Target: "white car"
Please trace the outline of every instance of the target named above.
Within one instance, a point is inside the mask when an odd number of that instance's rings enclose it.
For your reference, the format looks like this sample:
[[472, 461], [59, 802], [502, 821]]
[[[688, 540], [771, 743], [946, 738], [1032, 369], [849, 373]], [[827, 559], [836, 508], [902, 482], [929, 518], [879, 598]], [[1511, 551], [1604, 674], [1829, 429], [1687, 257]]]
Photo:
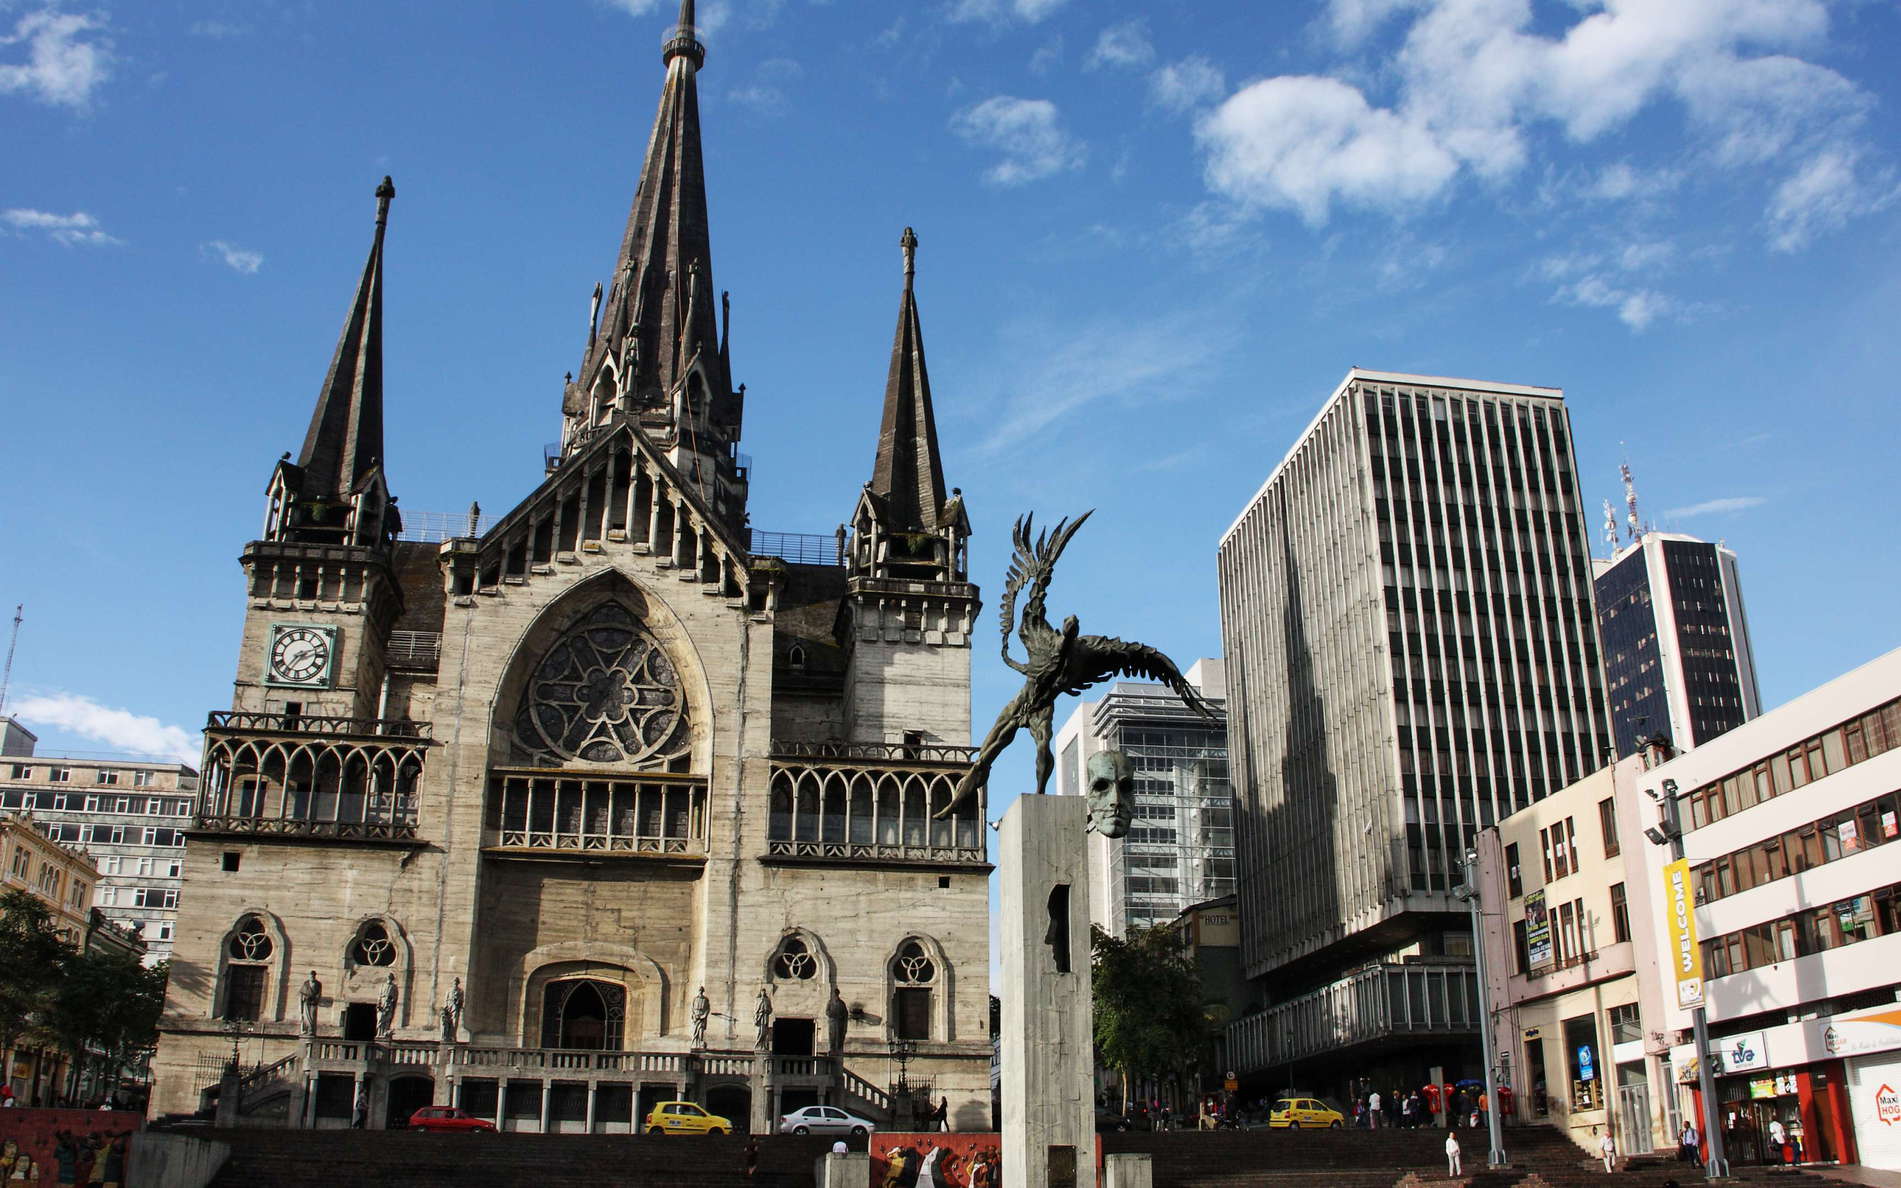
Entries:
[[778, 1133], [803, 1134], [847, 1134], [859, 1137], [867, 1136], [876, 1129], [875, 1123], [832, 1106], [816, 1105], [802, 1108], [780, 1117], [778, 1121]]

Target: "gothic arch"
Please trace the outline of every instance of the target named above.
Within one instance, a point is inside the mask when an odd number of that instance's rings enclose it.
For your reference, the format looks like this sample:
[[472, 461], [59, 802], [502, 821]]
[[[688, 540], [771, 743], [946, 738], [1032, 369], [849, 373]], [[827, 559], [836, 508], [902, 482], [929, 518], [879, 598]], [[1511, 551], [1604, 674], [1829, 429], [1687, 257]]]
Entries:
[[[939, 941], [927, 933], [913, 931], [905, 934], [894, 944], [884, 963], [885, 1002], [885, 1024], [888, 1041], [900, 1037], [899, 990], [927, 988], [930, 994], [928, 1036], [924, 1038], [931, 1042], [948, 1042], [955, 1039], [955, 982], [954, 969]], [[910, 945], [916, 945], [931, 966], [929, 978], [921, 981], [905, 979], [900, 970], [901, 959]]]
[[[683, 623], [666, 602], [614, 568], [581, 580], [545, 607], [518, 639], [497, 688], [491, 725], [491, 763], [526, 764], [537, 752], [550, 757], [533, 765], [707, 772], [711, 767], [713, 702], [698, 651]], [[639, 672], [627, 674], [623, 685], [582, 688], [578, 679], [543, 681], [551, 701], [560, 703], [537, 721], [523, 718], [534, 684], [554, 663], [553, 653], [577, 634], [598, 630], [629, 631], [643, 641], [623, 655]], [[678, 739], [653, 738], [669, 724], [656, 708], [671, 695], [677, 689]], [[623, 714], [603, 713], [588, 698], [594, 694], [622, 696]], [[582, 668], [605, 666], [598, 650], [591, 647]], [[581, 678], [585, 673], [551, 674]], [[576, 751], [597, 755], [583, 759]]]
[[633, 947], [608, 942], [572, 941], [544, 945], [523, 956], [515, 980], [520, 992], [513, 1006], [518, 1042], [525, 1047], [540, 1047], [543, 1030], [543, 1010], [547, 986], [559, 980], [593, 980], [625, 987], [622, 1049], [637, 1049], [644, 1039], [664, 1035], [669, 1029], [671, 988], [665, 972], [656, 961]]
[[237, 964], [262, 965], [265, 970], [256, 1021], [279, 1021], [283, 1019], [287, 995], [287, 972], [291, 962], [291, 951], [287, 933], [280, 918], [266, 909], [249, 905], [238, 912], [218, 942], [217, 978], [210, 1004], [210, 1018], [224, 1019], [232, 979], [233, 945], [250, 921], [257, 920], [271, 949], [262, 961], [237, 960]]

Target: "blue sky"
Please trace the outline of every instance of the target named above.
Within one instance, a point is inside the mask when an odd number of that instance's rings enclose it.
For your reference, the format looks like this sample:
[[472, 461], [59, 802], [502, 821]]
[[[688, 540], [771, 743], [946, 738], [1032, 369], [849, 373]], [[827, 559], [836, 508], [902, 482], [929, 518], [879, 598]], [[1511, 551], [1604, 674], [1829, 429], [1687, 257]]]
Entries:
[[[1619, 496], [1617, 464], [1628, 457], [1654, 523], [1726, 541], [1740, 553], [1765, 697], [1772, 706], [1897, 644], [1893, 382], [1901, 357], [1895, 3], [1804, 0], [1340, 0], [1297, 4], [1167, 0], [703, 0], [703, 109], [717, 286], [732, 290], [735, 378], [746, 381], [755, 527], [828, 533], [870, 473], [907, 223], [921, 236], [918, 287], [946, 467], [974, 514], [973, 566], [994, 608], [1015, 514], [1097, 512], [1059, 568], [1051, 606], [1097, 632], [1147, 638], [1187, 664], [1218, 649], [1215, 541], [1350, 365], [1562, 386], [1573, 409], [1586, 501]], [[298, 445], [370, 237], [376, 180], [395, 175], [387, 270], [388, 474], [408, 513], [507, 508], [539, 480], [541, 445], [557, 437], [562, 373], [578, 364], [590, 291], [611, 267], [661, 83], [659, 48], [675, 8], [661, 0], [63, 3], [0, 1], [0, 604], [27, 606], [10, 701], [53, 751], [195, 751], [205, 711], [227, 705], [242, 611], [237, 552], [258, 529], [272, 461]], [[980, 640], [974, 715], [981, 730], [1013, 688]], [[1030, 778], [1020, 750], [1000, 769], [999, 790]]]

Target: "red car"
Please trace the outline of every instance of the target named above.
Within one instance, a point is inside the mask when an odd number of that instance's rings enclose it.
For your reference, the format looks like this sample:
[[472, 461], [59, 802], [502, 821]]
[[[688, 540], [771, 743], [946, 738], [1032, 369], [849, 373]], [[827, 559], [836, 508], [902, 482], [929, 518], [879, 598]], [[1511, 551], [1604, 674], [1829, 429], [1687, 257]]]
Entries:
[[413, 1130], [427, 1132], [496, 1132], [496, 1127], [491, 1121], [470, 1115], [460, 1108], [444, 1106], [432, 1106], [419, 1109], [410, 1116], [408, 1127]]

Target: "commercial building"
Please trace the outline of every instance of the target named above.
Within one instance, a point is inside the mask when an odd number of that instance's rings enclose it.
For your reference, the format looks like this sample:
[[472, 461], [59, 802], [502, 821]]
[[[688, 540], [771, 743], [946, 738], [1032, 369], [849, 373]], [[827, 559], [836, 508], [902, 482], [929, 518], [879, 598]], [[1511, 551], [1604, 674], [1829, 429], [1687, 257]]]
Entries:
[[1576, 478], [1568, 413], [1560, 390], [1352, 369], [1220, 542], [1219, 569], [1238, 845], [1237, 869], [1243, 965], [1261, 992], [1260, 1010], [1230, 1027], [1236, 1069], [1276, 1088], [1296, 1065], [1305, 1084], [1342, 1085], [1356, 1077], [1416, 1085], [1435, 1067], [1471, 1071], [1478, 1065], [1476, 980], [1467, 910], [1451, 893], [1475, 833], [1598, 768], [1609, 743], [1585, 525]]
[[1660, 981], [1652, 899], [1663, 859], [1643, 837], [1644, 824], [1655, 813], [1637, 789], [1652, 752], [1609, 765], [1481, 832], [1478, 842], [1483, 932], [1501, 1103], [1507, 1117], [1556, 1125], [1594, 1154], [1599, 1130], [1608, 1127], [1620, 1149], [1631, 1154], [1669, 1146], [1681, 1120], [1668, 1043], [1662, 1031]]
[[[563, 427], [532, 492], [492, 523], [429, 541], [406, 536], [389, 489], [409, 443], [383, 444], [383, 251], [394, 184], [379, 186], [372, 247], [300, 452], [271, 465], [263, 534], [241, 552], [245, 597], [233, 705], [209, 715], [202, 809], [192, 824], [153, 1108], [197, 1110], [238, 1030], [244, 1061], [271, 1070], [223, 1110], [315, 1126], [347, 1126], [359, 1090], [377, 1127], [429, 1104], [457, 1104], [512, 1131], [627, 1133], [656, 1101], [685, 1097], [758, 1132], [777, 1114], [820, 1101], [903, 1126], [914, 1105], [896, 1086], [947, 1101], [954, 1129], [990, 1123], [988, 873], [982, 796], [939, 818], [970, 765], [970, 641], [979, 590], [966, 579], [966, 505], [941, 468], [914, 278], [917, 237], [890, 227], [904, 269], [879, 425], [860, 424], [867, 475], [840, 488], [841, 534], [771, 536], [750, 530], [749, 459], [739, 451], [745, 407], [714, 277], [696, 80], [706, 57], [687, 0], [661, 51], [665, 77], [623, 240], [594, 307], [580, 364], [548, 411]], [[605, 146], [636, 143], [610, 103], [598, 108]]]
[[[94, 926], [91, 909], [93, 890], [99, 878], [97, 868], [84, 852], [49, 838], [37, 823], [21, 812], [0, 813], [0, 889], [30, 893], [47, 907], [54, 930], [77, 949], [86, 945]], [[1, 1053], [6, 1077], [18, 1100], [30, 1104], [50, 1101], [52, 1094], [63, 1092], [67, 1059], [62, 1052], [23, 1046]]]
[[1901, 880], [1896, 864], [1901, 834], [1901, 652], [1897, 649], [1643, 774], [1643, 790], [1674, 797], [1694, 906], [1695, 943], [1672, 934], [1662, 894], [1656, 900], [1659, 961], [1665, 970], [1663, 1022], [1677, 1042], [1672, 1059], [1679, 1078], [1693, 1090], [1696, 1073], [1689, 1008], [1700, 994], [1707, 1009], [1717, 1096], [1715, 1115], [1732, 1163], [1777, 1162], [1771, 1129], [1800, 1140], [1803, 1157], [1901, 1170], [1901, 950]]
[[[1077, 796], [1086, 790], [1088, 757], [1105, 750], [1120, 750], [1129, 757], [1135, 780], [1134, 815], [1130, 832], [1118, 840], [1091, 834], [1092, 922], [1119, 937], [1131, 929], [1172, 922], [1191, 905], [1231, 895], [1234, 887], [1233, 807], [1224, 723], [1211, 723], [1163, 684], [1117, 681], [1096, 700], [1080, 702], [1054, 738], [1058, 764], [1056, 792]], [[1201, 659], [1184, 675], [1220, 717], [1226, 698], [1221, 660]]]
[[1725, 547], [1680, 534], [1646, 531], [1607, 561], [1597, 561], [1595, 590], [1614, 738], [1619, 757], [1636, 753], [1643, 741], [1663, 734], [1677, 751], [1691, 749], [1759, 714], [1760, 697], [1735, 553]]
[[98, 883], [92, 903], [118, 929], [136, 933], [143, 939], [147, 963], [155, 964], [170, 957], [185, 853], [185, 834], [196, 806], [197, 772], [181, 764], [136, 760], [106, 760], [37, 755], [31, 742], [0, 762], [0, 810], [27, 812], [50, 838], [85, 850], [98, 865]]

